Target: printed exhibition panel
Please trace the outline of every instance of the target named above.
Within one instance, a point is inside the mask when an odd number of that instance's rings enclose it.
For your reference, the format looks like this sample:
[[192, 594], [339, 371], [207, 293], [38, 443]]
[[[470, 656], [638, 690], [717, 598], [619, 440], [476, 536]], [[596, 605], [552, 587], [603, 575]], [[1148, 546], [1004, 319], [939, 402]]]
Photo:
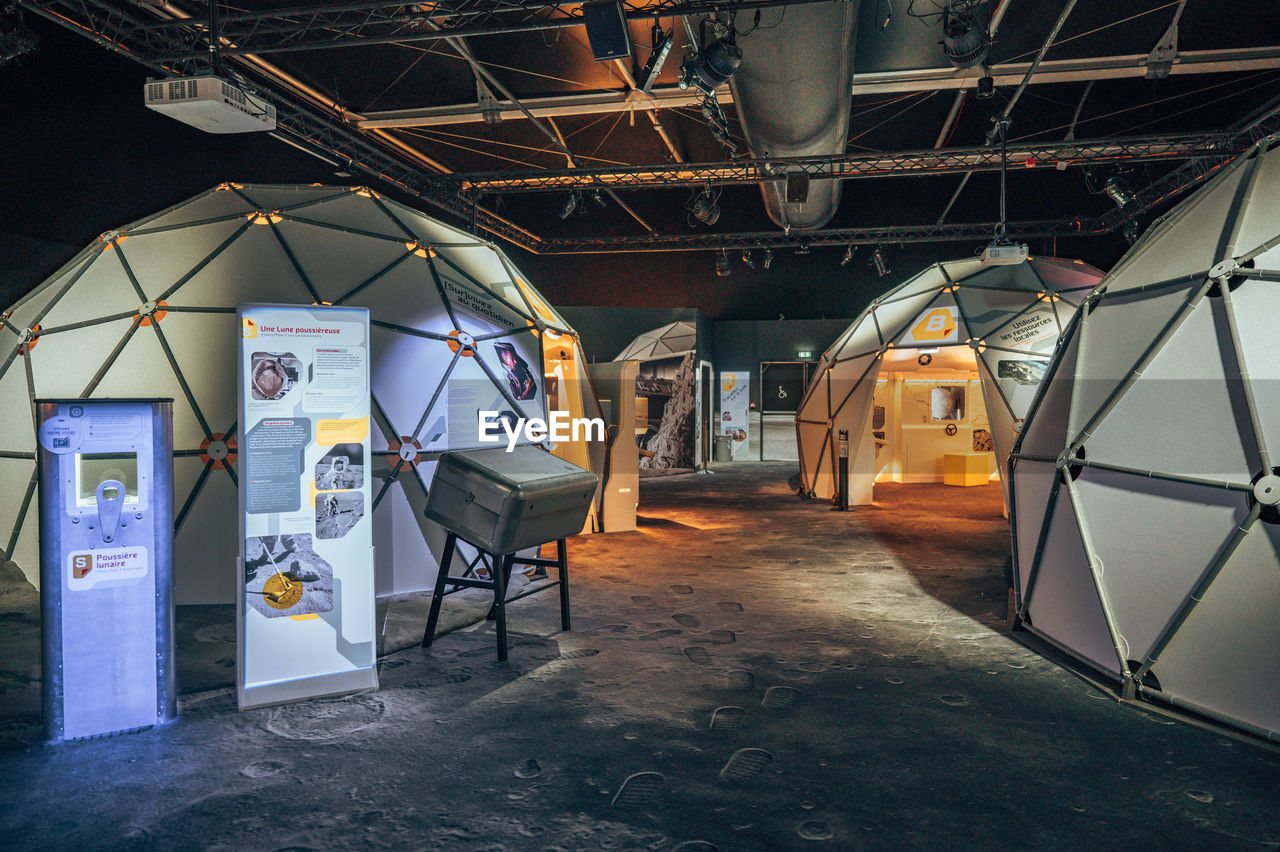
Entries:
[[366, 308], [240, 304], [237, 310], [241, 332], [239, 359], [239, 423], [243, 424], [241, 488], [241, 592], [238, 604], [238, 698], [241, 709], [376, 687], [371, 491], [369, 313]]
[[745, 457], [749, 446], [750, 424], [749, 410], [750, 396], [750, 372], [721, 372], [721, 394], [720, 403], [721, 415], [720, 434], [732, 437], [731, 448], [734, 458]]
[[44, 718], [48, 740], [74, 739], [145, 727], [173, 719], [176, 713], [173, 660], [173, 581], [172, 400], [74, 400], [38, 400], [43, 680]]

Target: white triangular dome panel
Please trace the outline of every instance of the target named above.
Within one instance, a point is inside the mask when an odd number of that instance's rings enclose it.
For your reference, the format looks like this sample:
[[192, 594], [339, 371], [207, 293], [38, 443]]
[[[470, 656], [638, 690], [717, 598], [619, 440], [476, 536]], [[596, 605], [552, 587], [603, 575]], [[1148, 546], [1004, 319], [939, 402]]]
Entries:
[[1120, 635], [1126, 646], [1127, 659], [1143, 661], [1169, 622], [1169, 614], [1175, 612], [1247, 513], [1246, 501], [1240, 492], [1132, 476], [1099, 469], [1085, 469], [1076, 483], [1093, 550], [1101, 565], [1100, 575]]

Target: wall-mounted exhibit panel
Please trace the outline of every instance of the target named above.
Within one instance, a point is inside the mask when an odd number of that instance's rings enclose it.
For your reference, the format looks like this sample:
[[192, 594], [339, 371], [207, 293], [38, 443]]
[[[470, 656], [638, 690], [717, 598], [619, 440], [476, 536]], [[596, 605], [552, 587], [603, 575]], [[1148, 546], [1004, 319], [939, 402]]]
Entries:
[[45, 731], [50, 740], [73, 739], [144, 727], [167, 721], [176, 715], [173, 649], [173, 581], [172, 400], [74, 400], [38, 400], [43, 688]]

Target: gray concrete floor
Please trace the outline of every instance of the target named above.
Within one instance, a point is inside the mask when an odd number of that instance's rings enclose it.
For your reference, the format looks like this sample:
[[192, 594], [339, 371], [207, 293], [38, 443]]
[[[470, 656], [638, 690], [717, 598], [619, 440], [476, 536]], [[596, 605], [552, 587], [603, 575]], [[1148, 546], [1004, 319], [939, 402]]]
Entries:
[[[789, 495], [790, 464], [731, 464], [711, 476], [678, 476], [644, 481], [639, 530], [571, 540], [574, 631], [560, 633], [554, 592], [513, 603], [511, 660], [495, 662], [491, 624], [478, 624], [382, 659], [380, 692], [239, 713], [229, 689], [212, 684], [183, 696], [180, 719], [164, 728], [88, 742], [43, 747], [28, 715], [9, 719], [0, 744], [0, 848], [195, 849], [671, 850], [1100, 848], [1273, 849], [1280, 845], [1280, 757], [1256, 745], [1115, 701], [1005, 635], [1003, 566], [1008, 536], [997, 487], [883, 486], [876, 506], [846, 514]], [[217, 639], [217, 618], [183, 635]]]

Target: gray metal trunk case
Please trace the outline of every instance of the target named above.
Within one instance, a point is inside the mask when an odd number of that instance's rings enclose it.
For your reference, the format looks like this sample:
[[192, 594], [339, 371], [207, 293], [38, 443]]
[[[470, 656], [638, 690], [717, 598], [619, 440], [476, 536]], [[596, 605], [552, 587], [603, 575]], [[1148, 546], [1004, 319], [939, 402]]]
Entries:
[[488, 552], [501, 555], [580, 533], [597, 487], [597, 475], [558, 458], [536, 446], [522, 446], [509, 453], [503, 447], [447, 452], [440, 457], [429, 491], [424, 516]]

